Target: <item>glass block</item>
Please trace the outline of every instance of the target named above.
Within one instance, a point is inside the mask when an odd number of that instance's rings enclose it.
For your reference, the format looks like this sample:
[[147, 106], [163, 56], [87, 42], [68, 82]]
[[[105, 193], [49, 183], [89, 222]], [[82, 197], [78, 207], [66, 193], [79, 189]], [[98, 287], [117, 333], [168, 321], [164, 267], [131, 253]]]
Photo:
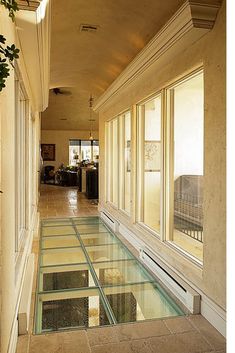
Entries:
[[86, 248], [88, 254], [90, 258], [91, 262], [99, 262], [116, 260], [133, 258], [133, 257], [125, 248], [118, 244], [113, 244], [115, 245], [109, 245], [91, 246]]
[[80, 236], [84, 245], [87, 246], [93, 246], [100, 245], [117, 243], [118, 242], [117, 238], [110, 233], [106, 232], [108, 233], [97, 233], [81, 234]]
[[113, 287], [105, 287], [104, 291], [118, 323], [132, 322], [150, 319], [162, 318], [183, 315], [182, 311], [173, 301], [162, 288], [155, 284], [151, 283], [144, 283], [142, 284], [137, 284]]
[[99, 224], [100, 223], [96, 224], [82, 224], [76, 225], [76, 228], [79, 234], [90, 233], [98, 233], [105, 232], [105, 234], [108, 230], [103, 224]]
[[79, 265], [75, 265], [61, 266], [49, 267], [41, 268], [40, 272], [39, 289], [40, 292], [45, 291], [61, 290], [78, 288], [89, 287], [95, 287], [95, 283], [94, 281], [88, 264], [83, 264]]
[[96, 272], [98, 278], [101, 285], [113, 286], [116, 285], [134, 283], [154, 281], [154, 278], [148, 274], [146, 270], [135, 260], [125, 260], [121, 261], [116, 261], [100, 263], [94, 263], [93, 266]]
[[86, 259], [82, 249], [80, 248], [62, 248], [64, 249], [58, 248], [60, 249], [50, 249], [44, 250], [42, 251], [41, 260], [41, 266], [61, 265], [64, 264], [82, 263], [86, 262]]
[[87, 290], [82, 290], [74, 291], [49, 294], [41, 294], [39, 297], [39, 306], [41, 311], [41, 315], [39, 315], [37, 322], [37, 332], [55, 331], [64, 329], [79, 328], [84, 328], [97, 326], [110, 325], [110, 323], [101, 299], [100, 294], [98, 289], [89, 289]]
[[47, 226], [42, 228], [42, 236], [62, 235], [67, 235], [76, 234], [76, 233], [73, 227], [71, 226]]
[[54, 236], [48, 237], [50, 236], [44, 237], [42, 239], [42, 247], [43, 249], [48, 248], [70, 247], [75, 246], [80, 246], [80, 243], [76, 235], [70, 235], [72, 236], [65, 235], [67, 236]]

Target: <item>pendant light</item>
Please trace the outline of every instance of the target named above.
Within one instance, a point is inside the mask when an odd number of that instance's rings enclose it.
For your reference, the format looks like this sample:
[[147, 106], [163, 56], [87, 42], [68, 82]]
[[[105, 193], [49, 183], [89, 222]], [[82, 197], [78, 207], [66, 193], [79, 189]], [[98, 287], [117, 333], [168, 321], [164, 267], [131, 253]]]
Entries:
[[89, 140], [93, 141], [94, 138], [93, 137], [92, 130], [92, 125], [94, 120], [95, 122], [95, 119], [92, 119], [92, 110], [94, 97], [93, 99], [92, 95], [91, 93], [89, 100], [90, 116], [89, 123], [90, 121], [90, 133]]

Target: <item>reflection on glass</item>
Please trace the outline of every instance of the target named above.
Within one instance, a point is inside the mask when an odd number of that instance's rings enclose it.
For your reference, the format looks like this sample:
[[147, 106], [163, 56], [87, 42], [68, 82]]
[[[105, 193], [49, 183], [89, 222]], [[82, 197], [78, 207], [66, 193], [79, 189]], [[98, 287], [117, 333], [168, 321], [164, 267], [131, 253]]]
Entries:
[[40, 280], [39, 285], [40, 283], [39, 291], [50, 291], [57, 290], [78, 288], [89, 287], [94, 287], [95, 285], [94, 281], [89, 268], [88, 264], [80, 264], [82, 265], [77, 265], [59, 266], [42, 268], [40, 271]]
[[64, 248], [62, 249], [52, 249], [44, 250], [42, 251], [41, 260], [41, 265], [44, 266], [56, 265], [60, 264], [64, 264], [81, 263], [86, 262], [86, 259], [84, 254], [81, 248]]
[[80, 235], [83, 243], [86, 246], [109, 244], [116, 243], [117, 241], [117, 240], [112, 234], [108, 233], [93, 233], [91, 234], [82, 234]]
[[59, 235], [67, 235], [76, 234], [74, 228], [71, 226], [47, 226], [42, 228], [42, 236]]
[[107, 232], [107, 228], [104, 225], [100, 224], [80, 224], [75, 226], [79, 234], [88, 233], [95, 233], [99, 232], [99, 233], [103, 232]]
[[119, 261], [99, 263], [94, 263], [93, 265], [97, 276], [101, 285], [113, 285], [124, 284], [153, 281], [153, 279], [137, 261], [133, 260], [122, 260], [124, 261]]
[[140, 220], [149, 227], [160, 233], [160, 217], [161, 201], [160, 197], [161, 177], [161, 97], [159, 96], [139, 106], [138, 127], [139, 125], [139, 154], [143, 159], [138, 162], [139, 166], [138, 171], [140, 180], [143, 177], [142, 194], [142, 199], [140, 207], [142, 211], [141, 210]]
[[43, 220], [42, 223], [43, 226], [56, 226], [67, 225], [71, 225], [71, 221], [68, 219], [50, 219], [48, 220]]
[[174, 214], [171, 215], [174, 220], [173, 242], [183, 249], [202, 261], [203, 257], [203, 168], [204, 148], [203, 144], [204, 134], [204, 117], [203, 84], [203, 74], [200, 73], [175, 87], [172, 89], [174, 100], [174, 201]]
[[125, 250], [125, 248], [117, 244], [113, 245], [109, 245], [89, 247], [86, 248], [87, 251], [91, 261], [92, 262], [110, 261], [120, 259], [127, 259], [132, 258], [131, 254]]
[[60, 235], [62, 236], [54, 236], [48, 237], [50, 236], [44, 237], [42, 239], [42, 248], [50, 248], [65, 247], [80, 246], [80, 243], [78, 239], [75, 235], [69, 236], [68, 235], [64, 236]]
[[112, 187], [112, 196], [111, 201], [117, 208], [118, 206], [118, 119], [116, 118], [111, 122], [112, 126], [112, 157], [110, 160], [112, 167], [112, 181], [111, 179]]
[[114, 287], [109, 287], [103, 288], [118, 323], [131, 322], [148, 319], [161, 318], [182, 315], [184, 314], [179, 307], [170, 299], [168, 295], [161, 290], [158, 289], [157, 285], [150, 283], [146, 283], [142, 284], [138, 284]]
[[124, 183], [122, 192], [124, 193], [124, 202], [123, 209], [128, 213], [130, 213], [130, 203], [131, 183], [131, 117], [130, 112], [126, 112], [123, 116], [124, 122]]
[[42, 331], [53, 331], [72, 328], [84, 328], [108, 324], [110, 324], [101, 300], [98, 290], [78, 290], [80, 291], [68, 292], [63, 292], [56, 295], [52, 294], [48, 295], [44, 294], [40, 295], [42, 315], [42, 323], [38, 322], [38, 329], [42, 328]]

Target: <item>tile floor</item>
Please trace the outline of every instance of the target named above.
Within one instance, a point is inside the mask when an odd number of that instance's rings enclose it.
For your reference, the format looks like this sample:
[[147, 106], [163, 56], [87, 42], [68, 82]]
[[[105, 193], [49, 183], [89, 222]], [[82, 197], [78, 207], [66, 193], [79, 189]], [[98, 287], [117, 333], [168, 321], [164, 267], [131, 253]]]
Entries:
[[[226, 341], [222, 335], [200, 315], [192, 315], [185, 317], [170, 318], [163, 320], [154, 320], [138, 323], [124, 324], [115, 326], [96, 328], [91, 329], [39, 335], [33, 335], [34, 309], [37, 274], [35, 270], [34, 287], [32, 296], [30, 329], [28, 335], [19, 336], [17, 348], [17, 353], [200, 353], [226, 353]], [[47, 185], [42, 185], [40, 204], [40, 208], [41, 218], [98, 215], [97, 206], [92, 205], [82, 194], [77, 194], [76, 188], [66, 188]], [[36, 255], [35, 263], [37, 269], [37, 257], [39, 246], [39, 239], [35, 239], [33, 245], [33, 251]]]

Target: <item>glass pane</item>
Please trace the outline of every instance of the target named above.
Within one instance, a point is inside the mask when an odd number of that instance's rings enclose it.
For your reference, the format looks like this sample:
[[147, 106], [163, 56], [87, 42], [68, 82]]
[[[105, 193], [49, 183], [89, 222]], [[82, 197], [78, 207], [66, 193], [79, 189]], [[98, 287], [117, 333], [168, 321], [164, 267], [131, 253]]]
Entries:
[[99, 217], [79, 217], [77, 218], [73, 218], [73, 222], [78, 225], [81, 224], [92, 224], [101, 223], [101, 221]]
[[80, 234], [87, 233], [107, 232], [107, 228], [102, 224], [80, 224], [75, 226], [77, 230]]
[[47, 226], [42, 228], [42, 236], [60, 235], [67, 235], [76, 234], [76, 233], [73, 227], [71, 226]]
[[80, 243], [78, 239], [75, 235], [70, 236], [66, 235], [68, 236], [61, 236], [55, 237], [57, 236], [48, 237], [50, 236], [44, 237], [42, 239], [42, 248], [50, 248], [65, 247], [80, 246]]
[[110, 323], [100, 297], [99, 291], [95, 289], [91, 289], [87, 290], [83, 290], [68, 292], [64, 292], [53, 294], [43, 294], [38, 297], [41, 305], [41, 323], [38, 319], [37, 326], [37, 331], [53, 331], [72, 328], [84, 328], [110, 324]]
[[91, 158], [91, 141], [81, 141], [81, 160], [89, 160], [90, 162]]
[[41, 265], [44, 266], [56, 265], [63, 264], [82, 263], [86, 262], [86, 259], [84, 254], [81, 248], [66, 248], [62, 249], [58, 249], [44, 250], [42, 251], [41, 260]]
[[160, 232], [160, 180], [161, 158], [161, 98], [160, 96], [148, 102], [144, 106], [144, 116], [145, 120], [144, 127], [144, 170], [143, 203], [143, 222], [148, 226], [156, 231]]
[[117, 208], [118, 206], [118, 119], [114, 119], [112, 122], [112, 157], [110, 160], [110, 161], [112, 164], [112, 181], [111, 179], [112, 185], [112, 202]]
[[179, 307], [171, 300], [167, 294], [162, 291], [156, 284], [148, 283], [140, 284], [103, 288], [118, 323], [131, 322], [142, 320], [169, 317], [183, 315], [183, 313]]
[[203, 74], [201, 73], [182, 83], [173, 89], [174, 99], [174, 212], [172, 216], [174, 219], [173, 242], [183, 249], [202, 261], [203, 257], [203, 165], [204, 151], [203, 153], [204, 125]]
[[125, 133], [124, 160], [124, 191], [123, 189], [124, 195], [124, 210], [128, 213], [130, 213], [130, 203], [131, 183], [131, 117], [130, 112], [127, 112], [124, 116], [124, 125]]
[[94, 281], [89, 268], [88, 264], [84, 264], [80, 265], [59, 266], [43, 268], [40, 271], [40, 276], [39, 291], [48, 291], [69, 289], [76, 288], [90, 287], [94, 287], [95, 285]]
[[71, 220], [65, 219], [52, 219], [50, 220], [43, 220], [42, 223], [43, 226], [56, 226], [67, 225], [71, 225]]
[[108, 233], [94, 233], [92, 234], [81, 234], [81, 238], [83, 243], [85, 246], [96, 245], [109, 244], [116, 243], [118, 240], [112, 234]]
[[133, 258], [129, 252], [123, 247], [117, 244], [113, 245], [109, 245], [89, 247], [86, 248], [87, 251], [91, 261], [94, 262], [108, 261], [120, 259], [126, 259]]
[[121, 261], [117, 261], [100, 263], [94, 263], [93, 265], [101, 285], [115, 285], [124, 284], [153, 281], [153, 279], [141, 265], [139, 265], [137, 261], [133, 260], [126, 260]]

